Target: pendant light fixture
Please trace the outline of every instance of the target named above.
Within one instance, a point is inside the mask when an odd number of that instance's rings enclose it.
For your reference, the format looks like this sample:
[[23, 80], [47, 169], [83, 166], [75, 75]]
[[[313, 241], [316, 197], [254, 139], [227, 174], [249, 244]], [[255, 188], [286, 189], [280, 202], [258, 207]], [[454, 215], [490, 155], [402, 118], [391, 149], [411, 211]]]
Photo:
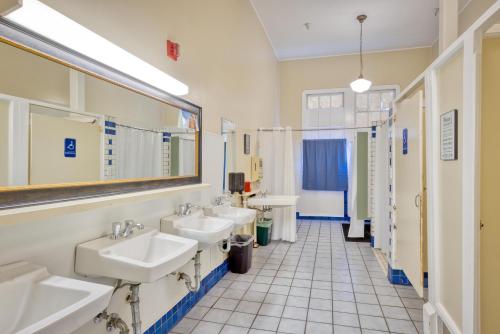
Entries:
[[350, 84], [352, 90], [357, 93], [362, 93], [368, 91], [372, 85], [371, 81], [368, 80], [363, 77], [363, 47], [362, 49], [363, 43], [363, 24], [367, 17], [366, 15], [358, 15], [357, 18], [360, 24], [360, 74], [358, 78]]

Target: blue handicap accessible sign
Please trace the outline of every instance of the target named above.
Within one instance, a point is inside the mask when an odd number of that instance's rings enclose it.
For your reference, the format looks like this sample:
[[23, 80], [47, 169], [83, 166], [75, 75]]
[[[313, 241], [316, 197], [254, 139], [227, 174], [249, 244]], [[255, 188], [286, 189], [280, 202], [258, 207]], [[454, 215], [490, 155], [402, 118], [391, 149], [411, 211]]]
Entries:
[[65, 138], [64, 143], [64, 156], [68, 158], [75, 158], [76, 156], [76, 139], [70, 138]]
[[408, 129], [406, 128], [403, 129], [402, 137], [402, 141], [403, 155], [407, 155], [408, 153]]

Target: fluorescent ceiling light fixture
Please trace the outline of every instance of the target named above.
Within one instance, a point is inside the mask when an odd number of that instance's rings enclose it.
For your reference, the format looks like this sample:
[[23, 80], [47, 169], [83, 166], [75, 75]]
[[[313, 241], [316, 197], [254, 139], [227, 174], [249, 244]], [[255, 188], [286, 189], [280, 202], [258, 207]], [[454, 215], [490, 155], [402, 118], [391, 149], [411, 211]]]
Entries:
[[367, 16], [365, 15], [360, 15], [355, 18], [359, 21], [361, 29], [360, 30], [360, 74], [357, 80], [353, 81], [350, 85], [352, 90], [357, 93], [361, 93], [365, 92], [369, 90], [372, 84], [370, 80], [364, 79], [363, 74], [363, 51], [362, 47], [363, 39], [363, 22], [366, 20]]
[[75, 51], [157, 88], [174, 95], [183, 95], [188, 94], [189, 90], [188, 86], [137, 57], [88, 29], [37, 0], [22, 0], [22, 6], [7, 14], [5, 18], [13, 22]]

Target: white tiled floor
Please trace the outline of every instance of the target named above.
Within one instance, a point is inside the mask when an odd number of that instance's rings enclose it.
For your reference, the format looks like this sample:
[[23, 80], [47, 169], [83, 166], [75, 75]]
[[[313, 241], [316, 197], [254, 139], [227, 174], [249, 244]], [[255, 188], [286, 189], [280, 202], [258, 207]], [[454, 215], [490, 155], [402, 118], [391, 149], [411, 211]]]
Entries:
[[411, 287], [395, 286], [388, 282], [368, 243], [354, 243], [344, 242], [341, 224], [333, 222], [301, 221], [298, 227], [298, 239], [296, 243], [274, 242], [267, 246], [254, 249], [252, 269], [245, 275], [228, 273], [190, 312], [174, 329], [172, 333], [222, 334], [251, 333], [325, 334], [329, 333], [342, 334], [361, 333], [365, 334], [386, 333], [422, 333], [422, 301]]

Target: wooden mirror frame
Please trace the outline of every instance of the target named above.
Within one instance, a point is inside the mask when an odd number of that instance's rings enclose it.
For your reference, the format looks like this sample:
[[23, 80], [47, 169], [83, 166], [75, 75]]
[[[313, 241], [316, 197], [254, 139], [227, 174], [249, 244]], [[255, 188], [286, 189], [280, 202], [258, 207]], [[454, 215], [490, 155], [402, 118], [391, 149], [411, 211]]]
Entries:
[[66, 183], [51, 185], [43, 185], [0, 187], [0, 210], [84, 199], [107, 196], [201, 183], [202, 177], [202, 108], [194, 104], [158, 89], [148, 84], [83, 55], [31, 31], [0, 17], [0, 42], [7, 44], [103, 80], [192, 113], [197, 115], [199, 131], [196, 135], [196, 149], [195, 176], [133, 179], [72, 183]]

